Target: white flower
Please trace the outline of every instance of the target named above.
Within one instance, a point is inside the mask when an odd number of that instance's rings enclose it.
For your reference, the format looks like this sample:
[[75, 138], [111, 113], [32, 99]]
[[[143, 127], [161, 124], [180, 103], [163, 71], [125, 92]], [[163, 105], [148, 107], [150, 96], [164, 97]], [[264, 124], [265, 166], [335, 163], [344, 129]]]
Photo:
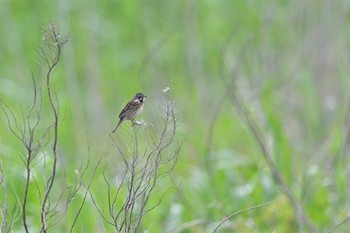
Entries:
[[165, 87], [163, 90], [164, 93], [168, 92], [170, 89], [170, 87]]

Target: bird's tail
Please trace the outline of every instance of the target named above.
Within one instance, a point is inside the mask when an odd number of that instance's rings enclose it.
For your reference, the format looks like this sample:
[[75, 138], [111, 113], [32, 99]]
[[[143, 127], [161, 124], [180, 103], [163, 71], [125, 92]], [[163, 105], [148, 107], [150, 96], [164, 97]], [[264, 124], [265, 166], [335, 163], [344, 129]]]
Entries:
[[118, 128], [122, 122], [122, 120], [119, 120], [118, 124], [116, 126], [111, 133], [115, 133]]

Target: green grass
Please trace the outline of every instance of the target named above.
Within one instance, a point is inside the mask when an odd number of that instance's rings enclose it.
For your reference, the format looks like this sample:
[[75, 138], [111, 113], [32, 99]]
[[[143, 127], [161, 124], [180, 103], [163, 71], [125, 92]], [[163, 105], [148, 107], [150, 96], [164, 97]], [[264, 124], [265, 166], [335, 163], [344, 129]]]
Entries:
[[[147, 122], [157, 126], [160, 120], [158, 100], [163, 88], [169, 86], [175, 101], [178, 124], [178, 137], [183, 143], [177, 164], [171, 176], [159, 182], [156, 191], [167, 191], [160, 205], [144, 217], [139, 232], [170, 232], [198, 219], [201, 224], [193, 224], [181, 232], [211, 232], [220, 221], [230, 214], [249, 207], [271, 201], [271, 205], [239, 214], [229, 221], [237, 232], [307, 232], [307, 228], [299, 228], [297, 217], [289, 200], [275, 181], [249, 128], [227, 96], [227, 91], [234, 91], [243, 100], [252, 119], [257, 123], [275, 164], [293, 193], [303, 206], [308, 217], [319, 232], [324, 232], [348, 216], [349, 190], [348, 130], [350, 81], [349, 77], [349, 4], [345, 1], [269, 1], [98, 1], [90, 0], [82, 2], [40, 0], [35, 2], [2, 1], [0, 9], [2, 39], [0, 43], [0, 99], [8, 104], [17, 116], [29, 109], [32, 99], [31, 73], [39, 77], [44, 74], [39, 69], [40, 58], [34, 49], [41, 43], [41, 28], [53, 20], [60, 28], [62, 33], [70, 36], [71, 40], [64, 48], [61, 60], [53, 75], [53, 87], [60, 101], [63, 121], [59, 129], [59, 174], [53, 190], [57, 191], [74, 180], [79, 165], [90, 157], [93, 165], [102, 156], [105, 164], [114, 165], [120, 161], [108, 134], [117, 122], [117, 116], [128, 100], [138, 91], [144, 92], [148, 97], [142, 118]], [[4, 114], [0, 114], [0, 157], [3, 165], [11, 209], [17, 203], [14, 189], [21, 201], [23, 196], [25, 168], [21, 159], [25, 149], [10, 132]], [[74, 232], [114, 232], [113, 228], [104, 222], [88, 197]], [[81, 195], [69, 205], [62, 221], [50, 231], [66, 232], [70, 226], [82, 200]], [[30, 227], [35, 232], [40, 225], [38, 194], [33, 191], [30, 196]], [[105, 204], [107, 188], [99, 169], [92, 185], [98, 201]], [[39, 132], [53, 120], [46, 100]], [[118, 133], [120, 142], [128, 142], [129, 123], [125, 123]], [[233, 68], [236, 90], [230, 87], [223, 81], [231, 78]], [[14, 232], [23, 232], [22, 218], [13, 225]], [[150, 201], [149, 207], [158, 202], [162, 195], [157, 192]], [[350, 225], [346, 222], [335, 232], [349, 232]], [[4, 203], [4, 193], [0, 191], [0, 203]], [[109, 166], [111, 179], [116, 171]], [[44, 181], [38, 176], [38, 183], [42, 185]], [[232, 232], [228, 227], [220, 232]], [[39, 164], [36, 172], [42, 172]], [[32, 191], [36, 184], [31, 183]]]

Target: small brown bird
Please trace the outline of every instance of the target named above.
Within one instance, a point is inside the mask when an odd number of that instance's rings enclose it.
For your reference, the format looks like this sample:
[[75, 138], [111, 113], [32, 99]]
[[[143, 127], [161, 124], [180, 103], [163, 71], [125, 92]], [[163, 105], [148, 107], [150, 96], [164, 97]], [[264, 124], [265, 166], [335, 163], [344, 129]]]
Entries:
[[141, 93], [137, 93], [133, 98], [131, 101], [129, 101], [119, 115], [119, 121], [117, 125], [113, 130], [112, 133], [115, 133], [116, 129], [117, 130], [121, 123], [125, 121], [125, 120], [129, 120], [134, 124], [136, 124], [135, 117], [136, 117], [142, 113], [144, 105], [144, 102], [147, 96]]

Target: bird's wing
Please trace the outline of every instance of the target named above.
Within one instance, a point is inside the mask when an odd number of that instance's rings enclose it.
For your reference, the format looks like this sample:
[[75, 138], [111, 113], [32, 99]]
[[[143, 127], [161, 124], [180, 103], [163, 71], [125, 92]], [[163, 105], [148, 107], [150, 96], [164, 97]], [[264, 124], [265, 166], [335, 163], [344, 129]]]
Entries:
[[139, 100], [133, 100], [129, 101], [119, 115], [120, 120], [121, 119], [124, 119], [129, 116], [133, 115], [137, 110], [140, 107], [141, 103]]

